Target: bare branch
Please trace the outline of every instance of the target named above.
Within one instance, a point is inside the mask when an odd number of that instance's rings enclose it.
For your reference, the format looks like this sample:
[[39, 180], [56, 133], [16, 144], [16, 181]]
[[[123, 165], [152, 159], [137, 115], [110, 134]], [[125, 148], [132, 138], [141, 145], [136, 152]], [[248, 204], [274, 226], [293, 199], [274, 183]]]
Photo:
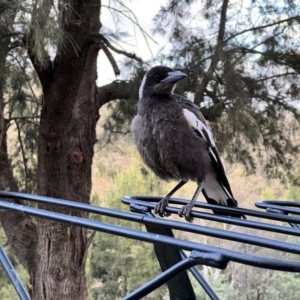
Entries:
[[228, 38], [225, 42], [226, 43], [230, 40], [240, 35], [250, 31], [254, 31], [262, 29], [269, 27], [271, 27], [282, 23], [289, 22], [296, 20], [300, 21], [300, 16], [294, 16], [296, 17], [289, 18], [272, 23], [260, 26], [249, 28], [235, 34], [234, 34]]
[[120, 71], [114, 58], [111, 53], [109, 49], [110, 49], [116, 53], [121, 54], [137, 61], [141, 63], [144, 61], [133, 53], [130, 53], [126, 51], [118, 49], [111, 44], [106, 37], [99, 33], [99, 34], [91, 36], [92, 41], [93, 41], [99, 45], [106, 55], [110, 62], [113, 68], [115, 75], [120, 75]]
[[115, 81], [111, 83], [100, 87], [97, 87], [97, 91], [96, 98], [98, 105], [97, 105], [99, 110], [103, 105], [113, 100], [122, 99], [127, 99], [130, 97], [130, 93], [126, 91], [125, 90], [125, 86], [129, 83], [125, 81]]
[[272, 76], [266, 77], [259, 79], [256, 80], [256, 82], [260, 82], [275, 78], [286, 76], [291, 75], [299, 75], [298, 73], [294, 72], [284, 72], [286, 73], [277, 74]]
[[35, 119], [40, 119], [40, 116], [24, 117], [26, 116], [21, 117], [21, 116], [19, 117], [12, 117], [9, 119], [14, 121], [21, 120], [22, 120], [28, 123], [32, 124], [36, 126], [39, 126], [39, 123], [32, 121], [30, 120], [32, 119], [37, 120]]
[[119, 54], [121, 54], [137, 61], [141, 63], [143, 63], [143, 60], [139, 57], [135, 55], [137, 54], [126, 52], [126, 51], [115, 48], [107, 39], [107, 38], [102, 35], [101, 36], [102, 40], [106, 45], [108, 47], [115, 52]]
[[120, 75], [120, 70], [114, 58], [109, 49], [105, 46], [103, 42], [101, 42], [103, 41], [99, 42], [99, 44], [102, 50], [103, 50], [111, 64], [113, 69], [116, 76]]
[[252, 47], [251, 49], [244, 47], [240, 47], [238, 48], [233, 50], [238, 51], [242, 51], [246, 53], [260, 54], [273, 62], [280, 65], [284, 65], [289, 67], [297, 71], [296, 73], [299, 74], [300, 71], [299, 67], [299, 63], [295, 63], [295, 62], [292, 57], [297, 57], [298, 60], [299, 55], [296, 53], [291, 52], [289, 53], [283, 53], [271, 51], [266, 51], [264, 52], [256, 50], [255, 51]]
[[228, 4], [229, 0], [224, 0], [222, 5], [220, 22], [217, 43], [215, 50], [212, 56], [211, 62], [208, 70], [204, 76], [201, 82], [196, 89], [194, 102], [198, 105], [203, 101], [204, 93], [210, 80], [212, 79], [213, 74], [220, 59], [221, 53], [225, 43], [224, 42], [224, 38], [226, 21], [226, 17]]

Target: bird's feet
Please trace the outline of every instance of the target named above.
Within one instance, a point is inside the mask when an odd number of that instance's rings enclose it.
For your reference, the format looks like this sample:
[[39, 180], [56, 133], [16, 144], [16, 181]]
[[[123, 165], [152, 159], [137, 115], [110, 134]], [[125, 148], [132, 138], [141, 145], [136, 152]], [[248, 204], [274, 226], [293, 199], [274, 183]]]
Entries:
[[191, 223], [192, 223], [193, 219], [194, 218], [190, 216], [190, 213], [193, 207], [192, 205], [188, 204], [184, 206], [183, 206], [178, 213], [179, 216], [181, 217], [185, 217], [185, 220]]
[[172, 214], [167, 212], [166, 213], [165, 208], [168, 204], [169, 198], [165, 197], [163, 199], [159, 201], [154, 210], [155, 214], [159, 214], [160, 217], [167, 217], [171, 215]]

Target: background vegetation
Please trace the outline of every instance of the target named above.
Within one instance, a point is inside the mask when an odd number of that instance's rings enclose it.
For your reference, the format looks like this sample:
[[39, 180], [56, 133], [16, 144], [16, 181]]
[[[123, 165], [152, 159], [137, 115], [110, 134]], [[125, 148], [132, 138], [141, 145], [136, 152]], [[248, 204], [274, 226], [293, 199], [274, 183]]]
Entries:
[[[242, 207], [252, 207], [257, 199], [300, 199], [299, 130], [300, 30], [299, 1], [227, 1], [169, 0], [158, 6], [153, 21], [153, 33], [147, 34], [138, 24], [138, 16], [132, 12], [129, 1], [63, 0], [59, 1], [39, 0], [2, 0], [0, 4], [0, 189], [35, 193], [126, 210], [119, 200], [125, 194], [164, 195], [174, 183], [163, 183], [143, 166], [128, 135], [129, 125], [135, 112], [140, 82], [149, 66], [164, 64], [185, 71], [188, 79], [178, 86], [177, 92], [191, 99], [200, 106], [211, 126], [224, 161], [234, 194]], [[104, 234], [88, 234], [85, 230], [0, 211], [1, 230], [0, 234], [1, 242], [34, 299], [118, 299], [159, 273], [159, 268], [151, 245]], [[201, 271], [223, 299], [300, 299], [299, 275], [260, 270], [231, 263], [225, 272], [202, 266]], [[123, 19], [129, 19], [142, 33], [148, 42], [155, 36], [163, 37], [168, 46], [155, 57], [145, 63], [133, 53], [126, 51], [128, 34], [122, 29]], [[257, 254], [275, 256], [273, 252], [216, 239], [177, 232], [177, 236], [199, 242], [212, 244]], [[96, 86], [96, 62], [99, 53], [104, 53], [119, 79], [103, 86]], [[18, 299], [2, 270], [0, 277], [0, 299]], [[195, 184], [189, 183], [175, 195], [190, 199]], [[167, 289], [163, 287], [146, 299], [168, 299]], [[140, 229], [140, 225], [104, 218], [98, 220]], [[111, 14], [115, 27], [102, 23], [103, 14]], [[225, 229], [254, 234], [258, 232], [224, 225]], [[206, 299], [202, 291], [194, 282], [198, 299]], [[268, 237], [285, 240], [285, 236], [268, 233]], [[122, 56], [122, 63], [116, 60], [114, 53]], [[220, 225], [198, 220], [198, 224]], [[282, 252], [280, 257], [291, 258]], [[100, 60], [98, 74], [102, 72]]]

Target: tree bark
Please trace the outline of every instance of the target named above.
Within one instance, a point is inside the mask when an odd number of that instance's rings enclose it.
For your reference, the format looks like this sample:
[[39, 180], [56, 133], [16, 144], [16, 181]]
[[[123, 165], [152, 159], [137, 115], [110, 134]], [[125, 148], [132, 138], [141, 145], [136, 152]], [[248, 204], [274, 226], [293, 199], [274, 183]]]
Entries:
[[[91, 187], [91, 169], [93, 154], [93, 147], [96, 140], [95, 129], [98, 115], [96, 96], [96, 64], [99, 47], [88, 38], [93, 34], [97, 34], [100, 29], [100, 0], [72, 0], [68, 20], [64, 25], [64, 29], [68, 38], [63, 50], [56, 58], [53, 65], [49, 66], [45, 76], [45, 70], [40, 73], [44, 99], [39, 132], [38, 155], [37, 188], [38, 194], [47, 196], [73, 200], [78, 202], [89, 203]], [[81, 228], [40, 219], [37, 224], [38, 230], [38, 236], [35, 267], [33, 271], [33, 299], [43, 300], [60, 299], [87, 299], [85, 268], [88, 243], [86, 230]], [[45, 208], [58, 212], [71, 214], [80, 217], [87, 217], [87, 213], [73, 210], [49, 206]], [[40, 70], [35, 65], [38, 75]], [[45, 209], [44, 205], [38, 206]]]
[[[123, 82], [115, 82], [99, 88], [96, 87], [96, 63], [100, 46], [114, 48], [107, 42], [100, 43], [98, 38], [100, 27], [100, 14], [101, 0], [71, 0], [69, 4], [64, 6], [62, 11], [63, 17], [62, 29], [65, 33], [65, 44], [52, 63], [49, 56], [45, 68], [40, 66], [35, 56], [33, 36], [29, 33], [24, 37], [23, 42], [37, 74], [38, 74], [43, 91], [43, 104], [40, 120], [38, 148], [37, 193], [46, 196], [72, 200], [85, 203], [89, 203], [91, 189], [91, 170], [93, 155], [93, 148], [96, 141], [95, 129], [99, 114], [99, 108], [106, 103], [117, 98], [128, 98], [128, 94], [122, 91]], [[40, 219], [35, 222], [29, 217], [24, 215], [6, 211], [0, 211], [0, 219], [10, 244], [20, 262], [29, 273], [32, 286], [30, 292], [33, 300], [70, 299], [82, 300], [87, 298], [87, 292], [85, 270], [87, 252], [90, 242], [87, 237], [87, 231], [81, 228]], [[6, 128], [8, 124], [3, 115], [3, 89], [5, 77], [0, 72], [0, 189], [16, 191], [18, 190], [13, 174], [6, 146]], [[40, 204], [40, 208], [73, 215], [87, 218], [88, 214], [84, 212]], [[4, 45], [0, 44], [0, 52], [4, 50], [9, 51], [9, 38], [0, 40]], [[5, 65], [5, 55], [0, 55], [0, 67]], [[135, 55], [124, 53], [132, 57], [137, 59]]]
[[205, 91], [209, 83], [213, 77], [213, 74], [216, 69], [217, 65], [220, 60], [224, 45], [225, 45], [224, 40], [225, 31], [226, 23], [226, 17], [228, 5], [229, 0], [223, 0], [222, 8], [221, 11], [219, 28], [217, 42], [215, 49], [215, 50], [212, 56], [210, 65], [201, 82], [197, 87], [196, 89], [194, 101], [195, 104], [200, 105], [201, 102], [203, 102], [204, 96]]

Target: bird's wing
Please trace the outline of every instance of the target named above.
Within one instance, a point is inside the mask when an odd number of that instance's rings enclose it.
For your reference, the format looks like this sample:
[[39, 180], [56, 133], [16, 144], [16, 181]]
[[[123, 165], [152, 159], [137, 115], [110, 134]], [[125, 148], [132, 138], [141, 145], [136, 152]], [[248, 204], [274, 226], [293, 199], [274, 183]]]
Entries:
[[222, 163], [219, 156], [212, 133], [208, 128], [205, 122], [205, 120], [198, 107], [188, 100], [183, 98], [179, 99], [176, 98], [176, 101], [181, 104], [185, 118], [198, 135], [202, 137], [207, 142], [209, 154], [211, 159], [211, 166], [208, 171], [205, 180], [203, 191], [204, 196], [209, 203], [219, 204], [229, 206], [236, 206], [237, 202], [234, 198]]
[[176, 101], [178, 103], [182, 106], [181, 107], [189, 110], [192, 112], [206, 125], [206, 121], [203, 115], [200, 110], [199, 106], [195, 105], [194, 103], [179, 95], [173, 93], [172, 96]]

